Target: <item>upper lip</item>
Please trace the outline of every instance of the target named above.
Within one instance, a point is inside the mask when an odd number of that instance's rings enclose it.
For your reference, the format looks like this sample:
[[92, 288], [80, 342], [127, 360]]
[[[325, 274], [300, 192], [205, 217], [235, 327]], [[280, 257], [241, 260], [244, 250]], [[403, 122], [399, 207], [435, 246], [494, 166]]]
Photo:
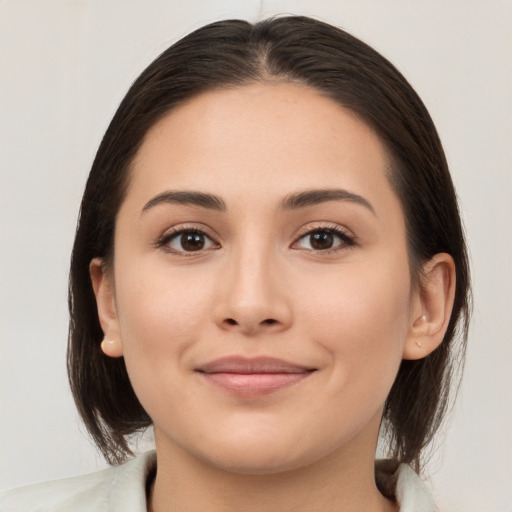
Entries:
[[231, 356], [214, 360], [198, 367], [196, 371], [204, 373], [225, 373], [248, 374], [266, 374], [289, 373], [301, 373], [313, 371], [315, 368], [271, 357], [262, 357], [250, 358], [238, 356]]

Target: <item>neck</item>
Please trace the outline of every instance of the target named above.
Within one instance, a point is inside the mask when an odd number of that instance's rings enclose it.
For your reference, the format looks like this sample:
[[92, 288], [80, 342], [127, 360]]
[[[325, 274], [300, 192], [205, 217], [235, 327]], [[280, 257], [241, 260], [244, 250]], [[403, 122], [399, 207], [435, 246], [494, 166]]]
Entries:
[[275, 511], [284, 512], [389, 512], [398, 510], [396, 505], [382, 496], [375, 485], [373, 454], [362, 458], [359, 453], [345, 454], [343, 462], [339, 454], [332, 454], [310, 465], [270, 474], [242, 474], [215, 467], [187, 454], [175, 445], [161, 450], [157, 439], [158, 464], [156, 478], [149, 495], [149, 512], [195, 512], [203, 510], [210, 512], [231, 512], [243, 510], [247, 512]]

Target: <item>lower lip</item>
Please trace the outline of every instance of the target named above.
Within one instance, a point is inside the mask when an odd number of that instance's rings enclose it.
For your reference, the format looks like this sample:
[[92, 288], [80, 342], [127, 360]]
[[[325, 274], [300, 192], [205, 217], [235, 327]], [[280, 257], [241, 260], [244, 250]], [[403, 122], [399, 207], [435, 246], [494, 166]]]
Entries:
[[269, 394], [290, 386], [297, 384], [310, 376], [312, 372], [287, 373], [271, 373], [249, 374], [227, 373], [202, 373], [203, 377], [212, 384], [233, 394], [245, 397], [255, 397]]

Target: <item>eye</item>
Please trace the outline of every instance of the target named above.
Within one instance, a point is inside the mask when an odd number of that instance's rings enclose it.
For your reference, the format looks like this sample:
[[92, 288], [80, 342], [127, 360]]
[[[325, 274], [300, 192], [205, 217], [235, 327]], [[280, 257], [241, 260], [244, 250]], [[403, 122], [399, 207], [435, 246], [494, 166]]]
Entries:
[[354, 239], [347, 235], [344, 231], [339, 228], [318, 228], [310, 231], [303, 235], [299, 239], [294, 245], [300, 248], [315, 251], [324, 251], [335, 250], [344, 246], [351, 246], [355, 245]]
[[200, 230], [194, 229], [183, 229], [167, 234], [160, 240], [159, 245], [168, 249], [174, 252], [196, 252], [215, 248], [218, 246], [207, 234]]

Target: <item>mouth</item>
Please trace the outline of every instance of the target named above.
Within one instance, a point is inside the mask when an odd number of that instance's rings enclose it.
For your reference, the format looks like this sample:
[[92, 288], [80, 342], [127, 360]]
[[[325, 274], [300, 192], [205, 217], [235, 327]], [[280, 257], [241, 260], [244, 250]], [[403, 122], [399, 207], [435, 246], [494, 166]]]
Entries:
[[316, 368], [309, 367], [270, 357], [248, 358], [235, 356], [215, 360], [205, 364], [196, 369], [203, 379], [215, 386], [229, 393], [248, 398], [269, 394], [300, 383], [316, 371]]

